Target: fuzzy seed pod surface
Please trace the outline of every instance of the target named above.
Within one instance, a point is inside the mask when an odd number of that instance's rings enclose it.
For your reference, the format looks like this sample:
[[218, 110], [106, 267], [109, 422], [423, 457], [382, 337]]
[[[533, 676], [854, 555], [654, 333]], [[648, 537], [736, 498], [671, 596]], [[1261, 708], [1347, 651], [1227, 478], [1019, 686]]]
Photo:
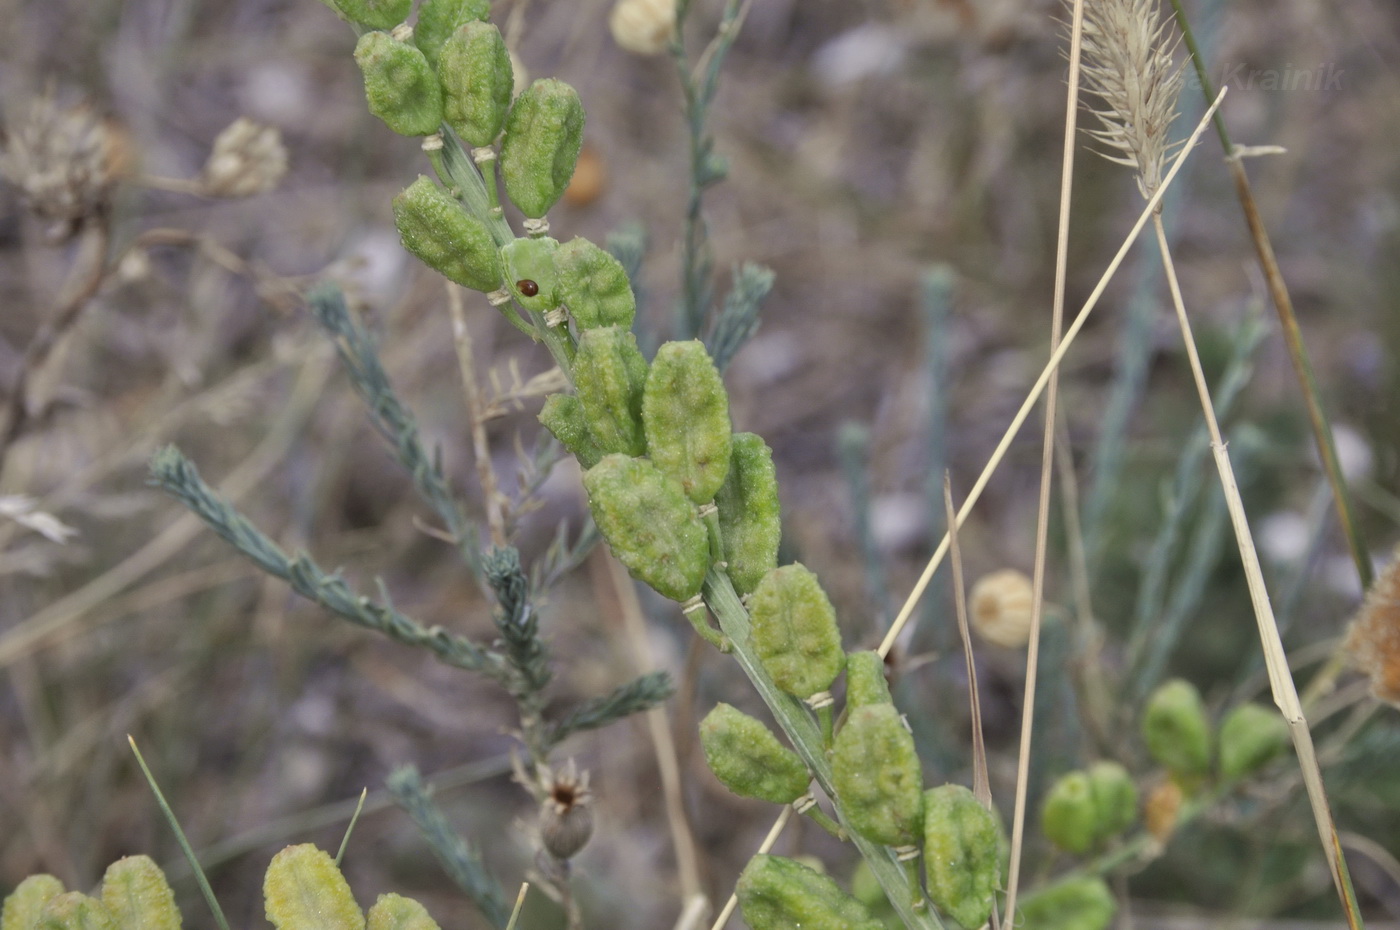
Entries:
[[988, 920], [994, 904], [996, 892], [1002, 885], [1001, 829], [996, 815], [983, 806], [968, 788], [958, 785], [948, 784], [928, 790], [924, 796], [924, 857], [930, 901], [967, 928], [979, 928]]
[[1193, 776], [1208, 773], [1211, 761], [1211, 728], [1200, 693], [1191, 683], [1181, 679], [1174, 679], [1158, 687], [1148, 699], [1143, 713], [1142, 732], [1149, 752], [1154, 759], [1176, 775]]
[[439, 926], [428, 913], [425, 907], [416, 900], [393, 893], [380, 895], [366, 915], [367, 930], [440, 930]]
[[840, 806], [850, 827], [872, 842], [895, 847], [917, 844], [923, 831], [924, 799], [921, 767], [912, 735], [893, 704], [871, 704], [852, 709], [845, 724], [836, 734], [832, 760], [832, 781]]
[[563, 193], [572, 176], [582, 142], [584, 122], [584, 111], [576, 91], [566, 83], [553, 79], [541, 79], [534, 82], [516, 99], [507, 119], [500, 155], [500, 167], [508, 197], [529, 218], [542, 218]]
[[412, 0], [325, 0], [326, 4], [351, 23], [375, 30], [389, 30], [405, 21], [411, 9]]
[[539, 416], [540, 422], [574, 455], [585, 470], [592, 467], [601, 459], [604, 453], [599, 448], [588, 430], [581, 403], [575, 395], [553, 394], [547, 397]]
[[464, 25], [471, 22], [485, 22], [489, 17], [491, 0], [424, 0], [419, 9], [413, 36], [414, 42], [434, 68], [439, 67], [439, 57], [443, 46], [451, 35]]
[[48, 901], [64, 893], [65, 889], [61, 881], [52, 875], [42, 873], [29, 876], [22, 880], [4, 900], [3, 909], [0, 913], [0, 927], [4, 930], [26, 930], [36, 926], [40, 914]]
[[444, 119], [456, 133], [471, 146], [490, 146], [500, 133], [511, 103], [514, 85], [513, 71], [509, 53], [497, 26], [472, 20], [458, 28], [441, 47], [438, 65], [438, 77], [443, 89]]
[[700, 738], [707, 763], [720, 782], [737, 795], [788, 805], [807, 792], [812, 777], [802, 759], [781, 744], [771, 730], [760, 721], [725, 703], [719, 703], [700, 723]]
[[574, 379], [589, 432], [602, 452], [640, 456], [646, 453], [647, 447], [642, 418], [643, 394], [647, 377], [647, 364], [636, 344], [634, 335], [617, 327], [603, 327], [584, 331], [579, 341], [574, 363]]
[[776, 475], [771, 450], [759, 436], [751, 433], [737, 433], [732, 436], [730, 465], [724, 483], [715, 495], [728, 574], [737, 593], [743, 595], [753, 591], [765, 575], [776, 567], [781, 533], [781, 518]]
[[501, 257], [507, 286], [514, 298], [528, 310], [541, 313], [555, 308], [559, 305], [557, 277], [554, 267], [554, 256], [559, 247], [558, 241], [548, 237], [518, 238], [501, 247]]
[[1116, 903], [1108, 887], [1101, 878], [1081, 876], [1060, 882], [1026, 897], [1021, 904], [1019, 917], [1022, 926], [1039, 930], [1107, 930], [1116, 911]]
[[1090, 779], [1085, 771], [1073, 771], [1059, 778], [1047, 793], [1042, 809], [1041, 825], [1044, 835], [1059, 848], [1074, 854], [1083, 854], [1093, 847], [1098, 837], [1098, 819]]
[[266, 871], [263, 884], [266, 918], [279, 930], [364, 930], [365, 919], [351, 892], [348, 883], [330, 855], [311, 844], [301, 844], [286, 847], [274, 856]]
[[1087, 772], [1096, 811], [1096, 833], [1099, 840], [1109, 839], [1120, 834], [1133, 824], [1137, 818], [1139, 798], [1138, 792], [1130, 774], [1121, 764], [1110, 760], [1102, 760], [1091, 765]]
[[554, 257], [560, 299], [580, 329], [614, 326], [630, 331], [635, 316], [636, 302], [626, 271], [617, 259], [587, 239], [577, 237], [559, 248]]
[[749, 606], [752, 619], [751, 637], [760, 661], [777, 686], [787, 693], [804, 700], [828, 688], [844, 668], [845, 661], [834, 609], [814, 573], [798, 562], [769, 571], [753, 592]]
[[470, 289], [487, 292], [497, 289], [502, 281], [502, 265], [499, 251], [484, 224], [465, 210], [455, 199], [426, 176], [420, 176], [412, 185], [396, 197], [393, 203], [395, 223], [405, 248], [427, 265], [454, 282]]
[[111, 864], [105, 872], [101, 888], [101, 900], [119, 927], [146, 930], [179, 930], [182, 920], [173, 892], [162, 870], [152, 859], [142, 854], [123, 858]]
[[120, 930], [113, 916], [101, 901], [75, 891], [56, 895], [44, 903], [34, 926], [35, 930]]
[[728, 397], [720, 376], [703, 344], [697, 340], [664, 343], [657, 352], [647, 378], [643, 401], [643, 417], [648, 453], [659, 469], [678, 480], [691, 500], [697, 504], [711, 501], [724, 482], [730, 466], [732, 447], [732, 429], [729, 418]]
[[672, 600], [683, 602], [700, 592], [709, 564], [708, 532], [680, 487], [645, 460], [612, 453], [586, 472], [583, 479], [593, 517], [615, 556], [628, 568], [632, 575]]
[[848, 707], [853, 708], [875, 704], [888, 704], [893, 702], [885, 674], [885, 661], [876, 651], [861, 651], [848, 654], [846, 663], [847, 681], [847, 690], [846, 699]]
[[1219, 763], [1222, 777], [1229, 782], [1252, 774], [1287, 749], [1290, 742], [1290, 731], [1287, 723], [1278, 711], [1255, 703], [1245, 703], [1233, 709], [1222, 722], [1220, 733]]
[[834, 880], [797, 861], [773, 855], [757, 855], [752, 859], [739, 878], [736, 891], [744, 919], [753, 930], [882, 930], [883, 925], [874, 919], [861, 903], [843, 891]]
[[438, 130], [443, 118], [442, 90], [429, 62], [416, 46], [395, 39], [387, 32], [366, 32], [357, 43], [354, 56], [363, 74], [368, 108], [394, 132], [410, 136], [430, 135]]

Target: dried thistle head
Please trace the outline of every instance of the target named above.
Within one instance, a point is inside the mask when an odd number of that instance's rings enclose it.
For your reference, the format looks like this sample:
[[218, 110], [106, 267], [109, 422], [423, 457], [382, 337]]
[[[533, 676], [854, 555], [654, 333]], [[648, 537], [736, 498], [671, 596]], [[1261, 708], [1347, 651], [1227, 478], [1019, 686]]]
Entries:
[[1379, 699], [1400, 706], [1400, 548], [1396, 555], [1377, 577], [1366, 595], [1363, 605], [1349, 627], [1344, 647], [1355, 666], [1370, 677], [1372, 694]]
[[287, 171], [287, 153], [278, 130], [240, 117], [222, 131], [216, 138], [200, 177], [201, 192], [208, 196], [233, 198], [250, 196], [274, 189]]
[[115, 124], [98, 116], [87, 103], [65, 108], [58, 106], [50, 92], [33, 100], [28, 113], [10, 127], [0, 151], [0, 173], [21, 189], [31, 211], [50, 224], [47, 233], [51, 240], [60, 241], [74, 235], [88, 220], [103, 213], [108, 206], [115, 181], [128, 172], [130, 159], [125, 137]]
[[587, 844], [593, 830], [593, 796], [589, 787], [589, 772], [579, 773], [575, 761], [571, 758], [565, 767], [557, 771], [541, 765], [540, 778], [543, 794], [540, 804], [539, 821], [541, 841], [546, 851], [556, 860], [569, 860]]
[[619, 0], [612, 10], [609, 21], [610, 30], [617, 44], [625, 50], [640, 55], [655, 55], [666, 51], [675, 37], [676, 0]]
[[1110, 160], [1135, 169], [1143, 198], [1150, 198], [1160, 184], [1166, 159], [1175, 146], [1168, 142], [1169, 129], [1176, 118], [1184, 66], [1173, 65], [1173, 53], [1178, 41], [1168, 33], [1169, 20], [1158, 18], [1155, 0], [1084, 0], [1081, 74], [1086, 90], [1100, 97], [1101, 105], [1093, 110], [1103, 127], [1089, 132], [1108, 149], [1101, 153]]

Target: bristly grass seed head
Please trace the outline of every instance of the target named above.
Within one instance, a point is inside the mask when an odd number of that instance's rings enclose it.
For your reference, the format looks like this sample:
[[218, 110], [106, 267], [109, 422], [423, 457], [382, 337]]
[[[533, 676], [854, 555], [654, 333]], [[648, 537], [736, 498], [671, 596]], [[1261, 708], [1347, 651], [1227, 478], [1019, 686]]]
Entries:
[[1106, 146], [1104, 157], [1137, 170], [1139, 187], [1145, 199], [1150, 198], [1160, 184], [1166, 159], [1175, 146], [1168, 142], [1169, 129], [1177, 115], [1177, 103], [1183, 80], [1183, 66], [1173, 65], [1172, 54], [1177, 43], [1168, 33], [1169, 21], [1157, 17], [1155, 0], [1085, 0], [1083, 21], [1082, 76], [1086, 89], [1100, 98], [1101, 106], [1092, 110], [1104, 127], [1089, 133]]
[[1345, 647], [1354, 665], [1370, 677], [1372, 693], [1379, 699], [1400, 705], [1400, 549], [1397, 555], [1377, 577], [1367, 594], [1364, 603], [1348, 630]]

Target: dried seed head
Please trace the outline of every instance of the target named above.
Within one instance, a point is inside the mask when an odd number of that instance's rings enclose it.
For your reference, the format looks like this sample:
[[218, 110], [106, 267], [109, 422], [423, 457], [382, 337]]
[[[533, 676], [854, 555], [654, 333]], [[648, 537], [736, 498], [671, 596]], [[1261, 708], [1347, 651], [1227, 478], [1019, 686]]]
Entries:
[[1161, 182], [1165, 160], [1175, 146], [1168, 143], [1168, 132], [1177, 115], [1177, 102], [1183, 81], [1183, 69], [1171, 60], [1177, 41], [1168, 35], [1168, 21], [1158, 18], [1154, 0], [1091, 0], [1084, 5], [1082, 58], [1081, 71], [1086, 90], [1101, 97], [1101, 106], [1093, 111], [1104, 127], [1089, 133], [1106, 146], [1105, 158], [1137, 170], [1139, 189], [1149, 199]]
[[240, 117], [222, 131], [216, 138], [200, 178], [202, 191], [206, 196], [231, 198], [246, 197], [274, 189], [285, 175], [288, 165], [287, 153], [278, 129]]
[[588, 772], [579, 773], [575, 761], [571, 758], [566, 766], [557, 772], [545, 767], [541, 768], [541, 785], [543, 789], [539, 817], [541, 840], [546, 851], [557, 860], [569, 860], [586, 845], [592, 834], [594, 822]]
[[616, 43], [625, 50], [641, 55], [655, 55], [664, 52], [675, 37], [676, 0], [620, 0], [614, 7], [609, 20], [609, 26]]
[[1354, 665], [1370, 677], [1372, 694], [1379, 699], [1400, 706], [1400, 548], [1395, 556], [1373, 583], [1360, 610], [1348, 629], [1345, 647]]
[[981, 577], [973, 587], [970, 598], [971, 623], [981, 637], [994, 644], [1009, 648], [1021, 648], [1029, 641], [1033, 604], [1033, 593], [1031, 580], [1021, 572], [1013, 569], [1003, 569]]
[[130, 157], [124, 134], [112, 122], [98, 117], [86, 103], [61, 109], [48, 93], [33, 101], [28, 114], [9, 129], [0, 154], [0, 173], [21, 189], [30, 209], [40, 218], [51, 223], [47, 233], [51, 240], [60, 241], [76, 233], [86, 220], [106, 210], [114, 183], [129, 170]]

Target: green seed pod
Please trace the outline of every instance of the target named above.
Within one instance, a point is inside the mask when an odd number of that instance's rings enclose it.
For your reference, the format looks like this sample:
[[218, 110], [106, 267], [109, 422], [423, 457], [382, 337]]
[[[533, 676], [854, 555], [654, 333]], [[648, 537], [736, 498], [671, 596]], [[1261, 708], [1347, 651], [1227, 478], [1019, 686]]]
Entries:
[[416, 900], [392, 893], [380, 895], [373, 906], [368, 911], [366, 920], [367, 930], [440, 930], [439, 926], [431, 917], [424, 906]]
[[353, 896], [346, 880], [333, 860], [328, 854], [311, 844], [301, 844], [284, 848], [274, 856], [266, 871], [263, 885], [266, 917], [279, 930], [365, 930], [365, 919]]
[[577, 237], [564, 245], [555, 253], [554, 261], [558, 279], [559, 297], [580, 329], [608, 326], [617, 326], [625, 330], [630, 329], [635, 316], [636, 300], [624, 267], [617, 259], [587, 239]]
[[1087, 772], [1096, 812], [1096, 836], [1099, 841], [1110, 839], [1122, 833], [1136, 821], [1139, 801], [1137, 788], [1127, 770], [1115, 761], [1099, 761], [1090, 766]]
[[49, 899], [44, 904], [33, 927], [37, 930], [118, 930], [116, 922], [111, 914], [101, 901], [78, 892], [65, 892]]
[[182, 918], [175, 901], [174, 894], [162, 870], [152, 859], [142, 854], [123, 858], [111, 864], [105, 872], [101, 888], [101, 898], [119, 930], [178, 930], [182, 925]]
[[700, 737], [706, 760], [717, 778], [734, 794], [787, 805], [806, 793], [812, 777], [800, 757], [780, 744], [776, 736], [760, 721], [725, 703], [719, 703], [700, 723]]
[[1211, 737], [1210, 726], [1200, 694], [1193, 684], [1181, 679], [1174, 679], [1158, 687], [1148, 699], [1143, 715], [1142, 732], [1151, 756], [1175, 775], [1190, 776], [1204, 774], [1209, 771], [1211, 759]]
[[959, 785], [947, 784], [924, 792], [924, 857], [930, 901], [966, 928], [980, 928], [988, 920], [994, 905], [996, 890], [1002, 886], [1002, 837], [998, 816], [983, 806], [969, 789]]
[[752, 619], [751, 638], [762, 664], [777, 686], [787, 693], [804, 700], [827, 689], [843, 669], [845, 662], [834, 610], [814, 573], [798, 563], [769, 571], [752, 593], [749, 606]]
[[513, 297], [528, 310], [542, 313], [559, 307], [557, 279], [552, 258], [560, 246], [557, 240], [547, 237], [533, 238], [517, 238], [500, 249], [507, 285]]
[[485, 22], [489, 17], [491, 0], [425, 0], [419, 8], [413, 36], [414, 42], [434, 68], [438, 68], [441, 51], [448, 38], [462, 26], [471, 22]]
[[1098, 814], [1089, 775], [1082, 771], [1073, 771], [1059, 778], [1047, 794], [1042, 808], [1041, 827], [1046, 837], [1058, 847], [1074, 854], [1082, 854], [1092, 848], [1098, 839]]
[[794, 860], [772, 855], [757, 855], [752, 859], [739, 878], [736, 891], [744, 919], [753, 930], [883, 930], [883, 925], [874, 919], [860, 902], [843, 891], [834, 880]]
[[853, 709], [858, 707], [877, 704], [891, 704], [892, 699], [885, 673], [885, 661], [876, 651], [849, 652], [846, 662], [847, 684], [846, 702], [848, 707]]
[[423, 136], [437, 132], [443, 117], [442, 90], [430, 65], [418, 47], [394, 38], [387, 32], [372, 31], [364, 34], [357, 43], [354, 56], [363, 74], [369, 110], [396, 133], [411, 136]]
[[603, 453], [588, 430], [581, 402], [575, 395], [553, 394], [547, 397], [539, 417], [540, 422], [574, 455], [585, 470], [591, 468], [603, 457]]
[[835, 735], [832, 762], [832, 783], [845, 820], [853, 830], [873, 842], [896, 847], [918, 844], [923, 826], [924, 797], [921, 768], [913, 737], [893, 704], [870, 704], [850, 710], [846, 723]]
[[1222, 777], [1228, 782], [1254, 773], [1286, 749], [1291, 740], [1288, 724], [1278, 711], [1252, 702], [1235, 707], [1223, 720], [1220, 730], [1220, 767]]
[[404, 22], [411, 10], [412, 0], [324, 0], [324, 2], [349, 22], [371, 29], [388, 30]]
[[1016, 925], [1037, 930], [1105, 930], [1110, 924], [1116, 910], [1116, 903], [1109, 888], [1101, 878], [1082, 876], [1063, 881], [1023, 898]]
[[646, 384], [643, 402], [643, 420], [648, 451], [658, 468], [680, 481], [690, 499], [699, 505], [711, 501], [724, 482], [730, 466], [732, 429], [729, 418], [727, 394], [719, 374], [702, 343], [693, 341], [663, 343], [653, 360]]
[[542, 218], [562, 195], [572, 176], [581, 146], [584, 122], [584, 111], [576, 91], [566, 83], [553, 79], [541, 79], [532, 83], [516, 100], [507, 118], [500, 156], [500, 166], [507, 194], [527, 218]]
[[473, 21], [460, 26], [441, 47], [437, 73], [443, 90], [444, 119], [460, 137], [472, 146], [490, 146], [500, 133], [510, 106], [514, 82], [513, 70], [508, 50], [497, 27], [488, 23]]
[[648, 449], [642, 423], [643, 393], [647, 378], [647, 364], [636, 344], [634, 335], [615, 326], [584, 331], [579, 341], [574, 363], [574, 377], [587, 426], [599, 449], [607, 453], [617, 452], [637, 456], [644, 455]]
[[30, 930], [37, 925], [39, 916], [47, 902], [65, 892], [62, 882], [54, 876], [46, 874], [34, 874], [23, 879], [5, 899], [0, 914], [0, 930]]
[[481, 220], [467, 212], [454, 198], [425, 176], [421, 176], [393, 200], [395, 221], [404, 247], [427, 265], [456, 283], [474, 290], [489, 292], [499, 289], [503, 276], [500, 254], [490, 234]]
[[781, 531], [780, 508], [772, 452], [760, 437], [751, 433], [735, 433], [732, 438], [732, 449], [728, 473], [723, 484], [715, 495], [728, 574], [737, 592], [742, 595], [751, 592], [768, 572], [776, 567]]
[[672, 600], [684, 602], [700, 592], [709, 563], [708, 532], [677, 483], [660, 473], [649, 461], [612, 453], [586, 472], [583, 479], [593, 517], [614, 555], [627, 567], [632, 575]]

